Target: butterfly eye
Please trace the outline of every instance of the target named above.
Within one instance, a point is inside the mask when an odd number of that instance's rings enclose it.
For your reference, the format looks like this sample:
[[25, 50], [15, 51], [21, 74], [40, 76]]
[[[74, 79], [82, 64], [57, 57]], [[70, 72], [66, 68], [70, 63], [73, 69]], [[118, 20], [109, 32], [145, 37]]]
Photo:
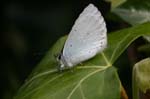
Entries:
[[61, 60], [61, 53], [58, 57], [58, 60]]

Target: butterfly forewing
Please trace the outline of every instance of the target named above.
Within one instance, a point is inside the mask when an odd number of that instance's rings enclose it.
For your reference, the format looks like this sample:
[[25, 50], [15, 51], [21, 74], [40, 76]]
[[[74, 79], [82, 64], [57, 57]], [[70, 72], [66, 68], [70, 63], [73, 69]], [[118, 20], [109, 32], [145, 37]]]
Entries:
[[74, 26], [73, 26], [71, 31], [68, 37], [64, 46], [63, 53], [64, 54], [62, 54], [66, 62], [70, 64], [69, 66], [71, 67], [81, 62], [89, 59], [96, 55], [96, 54], [100, 52], [106, 47], [107, 43], [107, 36], [106, 31], [107, 33], [106, 25], [104, 19], [101, 15], [101, 14], [98, 10], [93, 4], [89, 4], [83, 11], [75, 22]]

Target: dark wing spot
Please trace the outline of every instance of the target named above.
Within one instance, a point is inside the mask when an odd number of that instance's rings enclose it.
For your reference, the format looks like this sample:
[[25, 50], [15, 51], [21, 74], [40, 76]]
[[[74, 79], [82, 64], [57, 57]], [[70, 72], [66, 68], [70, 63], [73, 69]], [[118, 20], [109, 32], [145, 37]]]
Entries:
[[72, 44], [70, 44], [70, 47], [72, 47]]
[[87, 32], [87, 36], [88, 35], [91, 33]]
[[105, 37], [101, 37], [101, 39], [105, 39]]

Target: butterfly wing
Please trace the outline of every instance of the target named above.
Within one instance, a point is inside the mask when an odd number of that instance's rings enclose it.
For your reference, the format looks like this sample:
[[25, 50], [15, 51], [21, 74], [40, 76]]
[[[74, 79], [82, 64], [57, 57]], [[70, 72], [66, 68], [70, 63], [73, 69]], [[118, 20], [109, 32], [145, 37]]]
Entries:
[[104, 19], [101, 15], [101, 14], [98, 10], [93, 4], [89, 4], [83, 11], [79, 16], [78, 18], [75, 22], [74, 26], [73, 26], [71, 31], [68, 37], [64, 46], [63, 53], [64, 54], [62, 54], [67, 66], [71, 67], [81, 62], [89, 59], [93, 57], [98, 53], [100, 52], [106, 47], [107, 43], [107, 36], [106, 31], [107, 33], [106, 25]]

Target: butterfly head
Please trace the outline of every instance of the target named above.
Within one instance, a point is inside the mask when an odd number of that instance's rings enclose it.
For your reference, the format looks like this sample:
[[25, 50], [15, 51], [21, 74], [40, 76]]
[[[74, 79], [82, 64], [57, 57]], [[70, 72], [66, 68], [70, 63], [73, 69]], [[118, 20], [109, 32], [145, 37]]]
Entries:
[[58, 69], [61, 70], [68, 69], [66, 68], [70, 68], [74, 65], [73, 64], [65, 60], [68, 60], [63, 56], [62, 52], [57, 58], [57, 60], [59, 63]]

